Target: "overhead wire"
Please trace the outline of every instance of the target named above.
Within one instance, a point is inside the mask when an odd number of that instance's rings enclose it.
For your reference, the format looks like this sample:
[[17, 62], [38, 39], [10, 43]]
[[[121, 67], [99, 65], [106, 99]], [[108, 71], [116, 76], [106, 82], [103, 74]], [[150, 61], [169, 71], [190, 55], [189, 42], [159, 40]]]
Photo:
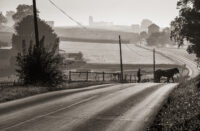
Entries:
[[49, 0], [49, 1], [53, 6], [59, 10], [72, 21], [74, 22], [81, 27], [85, 29], [87, 29], [87, 27], [86, 27], [80, 23], [80, 22], [76, 20], [71, 16], [64, 11], [64, 10], [59, 7], [51, 0]]
[[[48, 1], [56, 8], [60, 11], [67, 17], [72, 21], [74, 22], [81, 27], [86, 30], [91, 31], [93, 30], [89, 30], [86, 26], [82, 25], [79, 21], [76, 20], [62, 9], [58, 6], [51, 0]], [[125, 43], [126, 47], [131, 51], [135, 53], [140, 56], [146, 57], [147, 56], [142, 55], [136, 51], [135, 51], [126, 44], [128, 43]]]

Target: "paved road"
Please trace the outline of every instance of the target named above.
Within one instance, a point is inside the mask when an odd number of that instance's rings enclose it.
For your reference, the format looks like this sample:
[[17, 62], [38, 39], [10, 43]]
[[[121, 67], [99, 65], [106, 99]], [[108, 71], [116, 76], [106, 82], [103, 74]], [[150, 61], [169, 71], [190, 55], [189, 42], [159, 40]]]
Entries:
[[175, 84], [159, 84], [147, 83], [145, 84], [126, 84], [108, 85], [94, 86], [83, 89], [79, 89], [71, 90], [61, 91], [39, 95], [15, 101], [2, 104], [0, 104], [0, 130], [5, 131], [5, 130], [10, 131], [136, 131], [143, 130], [152, 120], [171, 90], [177, 85]]

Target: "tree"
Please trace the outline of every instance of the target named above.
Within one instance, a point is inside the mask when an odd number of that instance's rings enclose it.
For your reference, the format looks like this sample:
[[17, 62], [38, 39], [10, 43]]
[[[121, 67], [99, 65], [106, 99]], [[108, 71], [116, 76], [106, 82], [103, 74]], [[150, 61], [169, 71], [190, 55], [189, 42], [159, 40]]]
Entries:
[[145, 31], [144, 31], [140, 33], [140, 39], [146, 39], [148, 36], [147, 32]]
[[[15, 25], [15, 33], [12, 37], [12, 46], [14, 50], [21, 51], [22, 49], [22, 40], [25, 40], [27, 42], [31, 41], [32, 40], [34, 44], [35, 42], [35, 36], [34, 29], [33, 16], [31, 15], [25, 17]], [[59, 39], [58, 37], [52, 28], [44, 21], [38, 18], [39, 37], [41, 40], [42, 36], [45, 36], [45, 47], [50, 49], [52, 48], [55, 41]], [[30, 45], [26, 45], [27, 47]], [[26, 43], [28, 44], [30, 43]]]
[[171, 35], [171, 39], [178, 43], [179, 46], [183, 45], [185, 40], [189, 41], [192, 44], [190, 45], [189, 45], [187, 50], [189, 53], [193, 53], [196, 54], [197, 57], [200, 58], [200, 1], [198, 0], [179, 0], [177, 4], [177, 6], [179, 10], [179, 16], [176, 17], [171, 23], [172, 28]]
[[6, 25], [10, 27], [12, 27], [15, 23], [14, 19], [13, 21], [13, 15], [16, 13], [13, 11], [7, 11], [6, 14], [7, 21]]
[[47, 50], [44, 45], [45, 41], [45, 37], [43, 37], [40, 41], [39, 45], [36, 44], [32, 45], [32, 41], [29, 43], [28, 52], [26, 48], [26, 44], [25, 40], [23, 40], [22, 47], [22, 52], [18, 53], [17, 57], [17, 61], [18, 69], [16, 70], [21, 81], [26, 85], [38, 85], [54, 87], [61, 84], [66, 81], [65, 80], [65, 75], [62, 70], [63, 60], [64, 60], [62, 56], [57, 52], [57, 45], [59, 44], [54, 44], [54, 46], [51, 50]]
[[148, 44], [148, 45], [153, 46], [164, 46], [168, 44], [170, 45], [174, 45], [174, 41], [173, 43], [170, 39], [170, 32], [162, 31], [164, 32], [159, 32], [153, 33], [146, 39]]
[[23, 5], [18, 5], [17, 9], [16, 7], [17, 12], [13, 15], [13, 19], [17, 22], [21, 21], [23, 18], [29, 15], [33, 15], [33, 6], [32, 5], [28, 5], [22, 4]]
[[1, 13], [3, 12], [0, 12], [0, 25], [2, 25], [2, 24], [7, 22], [7, 21], [6, 17]]
[[150, 34], [150, 35], [146, 40], [148, 45], [151, 46], [158, 46], [159, 45], [159, 41], [161, 34], [158, 32], [154, 33]]

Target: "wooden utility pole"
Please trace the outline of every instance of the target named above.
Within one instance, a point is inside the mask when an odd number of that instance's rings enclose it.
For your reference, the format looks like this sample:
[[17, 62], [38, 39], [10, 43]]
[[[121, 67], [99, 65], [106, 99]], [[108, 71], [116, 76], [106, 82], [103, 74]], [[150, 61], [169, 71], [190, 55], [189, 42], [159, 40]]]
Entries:
[[155, 80], [155, 63], [156, 65], [155, 56], [155, 49], [153, 49], [153, 72], [154, 82]]
[[38, 27], [37, 14], [36, 1], [37, 0], [33, 0], [33, 10], [34, 20], [34, 24], [35, 36], [36, 46], [40, 45], [39, 44], [39, 36]]
[[119, 34], [119, 41], [120, 55], [120, 64], [121, 74], [120, 81], [123, 82], [123, 66], [122, 53], [121, 40], [121, 38]]

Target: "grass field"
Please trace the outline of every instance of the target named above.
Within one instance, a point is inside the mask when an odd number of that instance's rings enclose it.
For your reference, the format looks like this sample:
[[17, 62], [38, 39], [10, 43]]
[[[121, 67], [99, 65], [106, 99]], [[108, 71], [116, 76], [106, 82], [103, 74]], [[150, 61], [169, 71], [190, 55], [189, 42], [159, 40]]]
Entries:
[[[187, 54], [189, 53], [185, 50], [188, 48], [167, 48], [168, 51], [169, 49], [169, 51], [174, 53], [175, 54], [181, 55], [182, 56], [188, 59], [195, 61], [196, 57], [195, 54]], [[162, 48], [161, 47], [161, 49], [162, 49]]]
[[[88, 63], [92, 63], [109, 64], [118, 64], [120, 60], [119, 59], [119, 46], [118, 44], [100, 43], [95, 43], [77, 42], [61, 41], [60, 45], [60, 49], [65, 51], [68, 53], [73, 53], [82, 52], [84, 56]], [[123, 59], [123, 63], [126, 64], [152, 64], [153, 62], [153, 54], [152, 52], [138, 47], [133, 44], [123, 44], [122, 47]], [[174, 64], [174, 62], [158, 54], [156, 54], [156, 63], [159, 64]]]

